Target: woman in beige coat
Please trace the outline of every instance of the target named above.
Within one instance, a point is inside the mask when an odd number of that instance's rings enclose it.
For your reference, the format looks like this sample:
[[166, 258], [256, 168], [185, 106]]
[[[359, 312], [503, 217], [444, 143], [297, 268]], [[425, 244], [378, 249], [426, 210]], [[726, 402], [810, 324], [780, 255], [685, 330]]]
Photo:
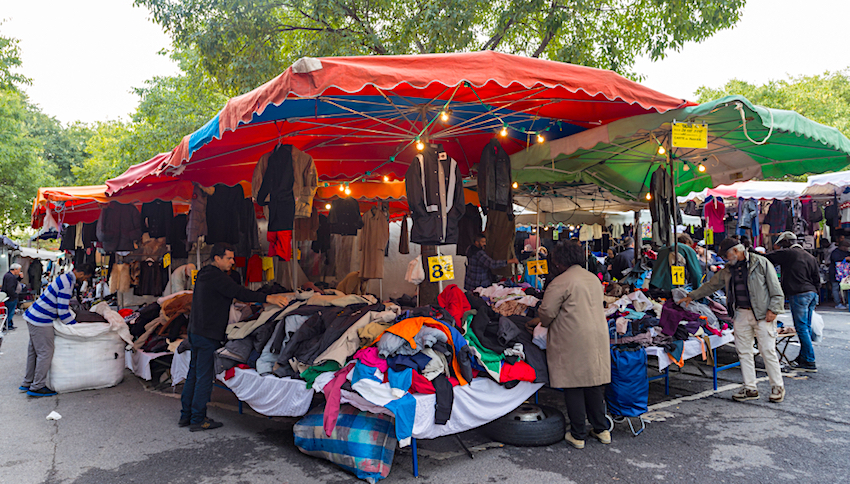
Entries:
[[585, 419], [588, 418], [592, 426], [591, 435], [607, 445], [611, 440], [605, 415], [604, 388], [611, 381], [610, 368], [609, 339], [603, 304], [603, 291], [599, 278], [585, 269], [584, 250], [576, 240], [560, 242], [553, 253], [553, 261], [558, 270], [564, 271], [547, 286], [538, 314], [544, 327], [548, 327], [547, 356], [551, 387], [564, 389], [565, 401], [571, 430], [565, 436], [568, 443], [579, 449], [583, 448], [587, 435]]

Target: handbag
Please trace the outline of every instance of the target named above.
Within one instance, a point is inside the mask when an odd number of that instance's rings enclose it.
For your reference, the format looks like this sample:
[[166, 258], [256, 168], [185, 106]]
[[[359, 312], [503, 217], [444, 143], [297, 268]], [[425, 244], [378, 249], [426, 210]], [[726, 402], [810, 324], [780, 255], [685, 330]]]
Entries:
[[850, 262], [844, 261], [840, 261], [835, 263], [836, 271], [836, 281], [842, 281], [846, 277], [850, 276]]

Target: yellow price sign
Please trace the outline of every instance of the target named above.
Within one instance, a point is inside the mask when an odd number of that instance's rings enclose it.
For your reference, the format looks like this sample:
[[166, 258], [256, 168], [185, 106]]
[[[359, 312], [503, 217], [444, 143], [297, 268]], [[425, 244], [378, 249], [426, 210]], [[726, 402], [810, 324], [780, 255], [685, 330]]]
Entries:
[[196, 281], [197, 275], [199, 271], [197, 270], [192, 270], [191, 275], [191, 279], [193, 287], [196, 283]]
[[527, 262], [528, 270], [528, 275], [544, 275], [548, 274], [548, 264], [546, 260], [541, 260], [535, 261], [531, 260]]
[[434, 282], [452, 280], [454, 279], [454, 273], [452, 256], [432, 256], [428, 258], [428, 264], [429, 278], [430, 282]]
[[167, 268], [168, 267], [171, 265], [171, 257], [170, 253], [166, 253], [163, 257], [163, 268]]
[[689, 148], [696, 148], [707, 149], [707, 136], [708, 126], [704, 124], [682, 123], [672, 123], [672, 144], [674, 147]]
[[108, 269], [109, 268], [103, 267], [100, 272], [102, 277], [106, 277], [108, 273]]
[[685, 285], [685, 270], [684, 266], [671, 266], [671, 272], [672, 284], [675, 286], [680, 286]]

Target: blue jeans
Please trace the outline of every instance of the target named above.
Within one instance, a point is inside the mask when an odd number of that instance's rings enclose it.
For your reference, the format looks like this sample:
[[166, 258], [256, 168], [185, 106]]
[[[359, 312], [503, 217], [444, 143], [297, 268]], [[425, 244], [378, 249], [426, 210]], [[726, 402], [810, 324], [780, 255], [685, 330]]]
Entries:
[[799, 363], [815, 363], [815, 356], [811, 338], [811, 324], [813, 311], [818, 302], [818, 295], [814, 292], [808, 292], [791, 296], [789, 297], [791, 312], [798, 338], [800, 341], [801, 347], [798, 359]]
[[13, 319], [18, 301], [17, 299], [13, 300], [9, 300], [5, 302], [5, 306], [7, 310], [7, 316], [6, 325], [8, 329], [14, 328], [14, 324]]
[[188, 337], [191, 347], [191, 355], [189, 371], [181, 395], [182, 410], [180, 420], [189, 420], [191, 424], [198, 424], [203, 422], [206, 416], [206, 405], [210, 401], [214, 378], [214, 352], [221, 346], [220, 342], [195, 334], [189, 333]]
[[840, 287], [840, 283], [836, 281], [832, 281], [832, 292], [833, 300], [837, 306], [837, 304], [842, 304], [842, 297]]

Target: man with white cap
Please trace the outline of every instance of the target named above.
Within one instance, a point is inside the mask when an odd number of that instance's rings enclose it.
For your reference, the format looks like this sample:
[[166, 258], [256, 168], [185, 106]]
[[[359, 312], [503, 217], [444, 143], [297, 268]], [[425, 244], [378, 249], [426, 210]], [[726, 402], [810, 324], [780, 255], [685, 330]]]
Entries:
[[797, 359], [790, 364], [792, 368], [799, 371], [816, 372], [815, 356], [811, 338], [811, 322], [814, 309], [818, 302], [818, 296], [820, 285], [820, 277], [819, 266], [816, 258], [803, 249], [794, 233], [786, 231], [780, 234], [775, 244], [779, 249], [765, 255], [771, 262], [781, 267], [783, 292], [789, 300], [792, 317], [801, 348]]
[[692, 300], [701, 299], [722, 288], [726, 290], [728, 313], [734, 316], [735, 345], [740, 360], [744, 386], [731, 397], [737, 401], [759, 399], [754, 362], [754, 339], [758, 339], [759, 349], [762, 356], [771, 386], [770, 402], [777, 403], [784, 401], [785, 390], [776, 348], [777, 327], [775, 317], [784, 311], [784, 295], [773, 265], [763, 256], [749, 252], [737, 239], [727, 238], [721, 242], [719, 251], [727, 261], [727, 265], [711, 279], [678, 303], [685, 308]]

